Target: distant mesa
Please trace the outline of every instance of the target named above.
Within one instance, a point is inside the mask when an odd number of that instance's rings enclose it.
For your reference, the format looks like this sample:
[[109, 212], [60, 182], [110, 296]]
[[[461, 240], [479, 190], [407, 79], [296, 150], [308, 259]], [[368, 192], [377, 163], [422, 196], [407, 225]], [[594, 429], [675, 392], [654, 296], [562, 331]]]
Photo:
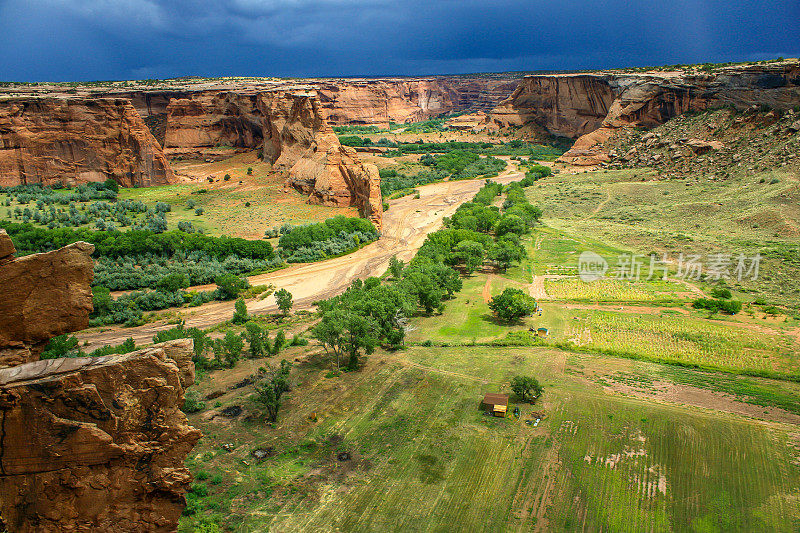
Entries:
[[526, 76], [510, 97], [493, 111], [492, 119], [499, 127], [535, 125], [553, 134], [577, 139], [572, 148], [559, 159], [563, 162], [578, 165], [596, 165], [610, 160], [608, 147], [603, 146], [617, 129], [629, 127], [652, 128], [686, 112], [697, 112], [722, 107], [731, 107], [741, 110], [755, 106], [779, 110], [788, 110], [800, 105], [800, 63], [795, 61], [763, 65], [747, 65], [722, 68], [712, 73], [598, 73]]

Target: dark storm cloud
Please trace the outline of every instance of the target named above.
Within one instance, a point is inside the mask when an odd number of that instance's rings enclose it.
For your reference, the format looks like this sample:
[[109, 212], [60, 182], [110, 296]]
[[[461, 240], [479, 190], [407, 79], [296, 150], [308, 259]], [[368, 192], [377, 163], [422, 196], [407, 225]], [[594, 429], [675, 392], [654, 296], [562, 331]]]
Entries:
[[316, 76], [378, 74], [417, 74], [540, 69], [564, 69], [756, 59], [800, 55], [800, 2], [794, 0], [705, 2], [697, 0], [650, 1], [464, 0], [423, 1], [353, 0], [0, 0], [0, 80], [62, 80], [160, 78], [193, 74], [214, 76], [236, 75]]

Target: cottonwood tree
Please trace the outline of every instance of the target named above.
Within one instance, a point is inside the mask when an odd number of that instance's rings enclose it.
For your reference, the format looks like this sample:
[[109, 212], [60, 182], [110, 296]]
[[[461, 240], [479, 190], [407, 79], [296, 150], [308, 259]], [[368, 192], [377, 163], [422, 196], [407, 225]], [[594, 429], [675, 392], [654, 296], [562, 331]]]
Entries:
[[535, 377], [529, 376], [514, 376], [511, 381], [511, 390], [519, 397], [521, 401], [526, 401], [526, 397], [534, 400], [540, 396], [543, 390], [543, 388]]
[[275, 297], [277, 305], [279, 309], [284, 316], [288, 315], [291, 310], [293, 305], [293, 301], [292, 294], [284, 288], [282, 288], [275, 292]]
[[232, 321], [233, 324], [242, 324], [248, 321], [250, 317], [249, 316], [246, 304], [244, 300], [240, 298], [236, 301]]
[[463, 265], [466, 273], [470, 274], [483, 263], [485, 250], [481, 243], [469, 240], [465, 240], [458, 243], [453, 251], [453, 255], [456, 260]]
[[519, 289], [513, 288], [506, 288], [500, 295], [494, 296], [488, 304], [490, 309], [502, 320], [506, 322], [511, 322], [525, 316], [531, 315], [536, 309], [536, 300]]
[[378, 342], [377, 333], [378, 325], [372, 317], [364, 316], [347, 309], [334, 309], [325, 313], [322, 319], [312, 330], [312, 337], [318, 340], [329, 354], [333, 353], [336, 358], [336, 368], [341, 370], [341, 358], [348, 357], [347, 366], [350, 370], [354, 370], [358, 368], [361, 351], [368, 355], [373, 353]]
[[270, 423], [276, 421], [281, 402], [282, 394], [290, 390], [289, 381], [289, 375], [293, 364], [283, 359], [277, 368], [269, 367], [266, 370], [267, 378], [262, 382], [255, 386], [256, 392], [254, 400], [265, 408], [267, 414], [267, 419]]

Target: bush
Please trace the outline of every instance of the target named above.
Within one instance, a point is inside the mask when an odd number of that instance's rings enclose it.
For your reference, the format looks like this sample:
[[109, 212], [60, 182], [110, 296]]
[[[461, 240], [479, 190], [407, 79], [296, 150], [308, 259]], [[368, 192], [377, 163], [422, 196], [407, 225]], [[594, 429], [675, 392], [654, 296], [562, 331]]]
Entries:
[[249, 316], [245, 301], [242, 299], [238, 299], [235, 304], [235, 308], [234, 313], [232, 319], [232, 324], [243, 324], [249, 320]]
[[217, 286], [217, 291], [219, 299], [226, 300], [236, 299], [239, 295], [240, 292], [249, 286], [248, 281], [233, 274], [225, 274], [216, 278], [215, 282]]
[[735, 300], [713, 299], [701, 298], [696, 300], [692, 304], [692, 306], [697, 309], [706, 309], [713, 312], [722, 312], [728, 314], [733, 315], [741, 311], [742, 307], [742, 302]]
[[184, 399], [184, 403], [182, 409], [186, 413], [195, 413], [200, 411], [205, 408], [205, 403], [201, 400], [201, 396], [196, 390], [190, 390], [185, 393]]
[[40, 355], [40, 359], [51, 359], [69, 357], [79, 357], [84, 355], [79, 348], [79, 342], [76, 337], [65, 334], [53, 338], [47, 343], [44, 350]]
[[723, 299], [728, 299], [732, 298], [732, 294], [730, 290], [726, 288], [722, 287], [715, 287], [711, 290], [711, 294], [714, 298]]

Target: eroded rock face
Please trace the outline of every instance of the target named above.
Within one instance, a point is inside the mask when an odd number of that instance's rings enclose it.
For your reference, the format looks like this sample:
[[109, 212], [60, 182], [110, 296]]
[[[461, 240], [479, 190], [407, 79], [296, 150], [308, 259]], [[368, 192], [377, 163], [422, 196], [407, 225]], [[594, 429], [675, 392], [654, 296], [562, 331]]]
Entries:
[[0, 100], [0, 186], [37, 183], [51, 185], [55, 183], [74, 184], [112, 179], [125, 187], [160, 185], [176, 181], [160, 146], [136, 110], [127, 99], [97, 98], [21, 98]]
[[263, 140], [261, 113], [257, 106], [257, 95], [239, 92], [217, 91], [205, 91], [191, 94], [185, 98], [172, 98], [166, 108], [166, 121], [165, 148], [198, 148], [225, 145], [235, 147], [252, 149], [260, 146]]
[[181, 410], [185, 390], [194, 380], [191, 340], [176, 340], [128, 354], [94, 358], [42, 360], [0, 371], [0, 412], [3, 438], [0, 442], [0, 518], [7, 530], [21, 533], [85, 531], [126, 532], [136, 531], [169, 532], [176, 530], [179, 517], [185, 505], [184, 494], [191, 480], [191, 474], [182, 463], [202, 434], [190, 425]]
[[519, 80], [511, 77], [458, 77], [454, 76], [417, 79], [392, 79], [320, 82], [316, 87], [321, 105], [325, 111], [328, 122], [335, 125], [352, 124], [377, 124], [386, 125], [390, 122], [403, 123], [423, 120], [443, 114], [462, 110], [487, 111], [512, 94]]
[[309, 203], [337, 206], [358, 206], [363, 216], [370, 219], [380, 230], [382, 218], [380, 183], [377, 167], [362, 162], [354, 149], [341, 145], [336, 135], [325, 119], [315, 91], [275, 91], [260, 94], [259, 105], [264, 118], [264, 159], [273, 163], [273, 168], [286, 176], [287, 184], [309, 195]]
[[800, 64], [792, 61], [778, 64], [729, 67], [710, 74], [650, 73], [642, 74], [583, 74], [532, 76], [526, 77], [512, 96], [493, 112], [493, 119], [501, 126], [536, 123], [554, 134], [578, 138], [573, 148], [561, 157], [562, 161], [583, 165], [594, 165], [609, 160], [608, 152], [603, 145], [617, 129], [629, 127], [652, 128], [686, 112], [730, 106], [739, 109], [762, 106], [783, 110], [788, 110], [800, 104]]
[[38, 358], [45, 345], [52, 337], [86, 328], [92, 308], [91, 284], [94, 264], [91, 256], [95, 246], [84, 242], [78, 242], [55, 251], [13, 258], [14, 248], [10, 238], [4, 230], [0, 230], [0, 367], [18, 365]]

